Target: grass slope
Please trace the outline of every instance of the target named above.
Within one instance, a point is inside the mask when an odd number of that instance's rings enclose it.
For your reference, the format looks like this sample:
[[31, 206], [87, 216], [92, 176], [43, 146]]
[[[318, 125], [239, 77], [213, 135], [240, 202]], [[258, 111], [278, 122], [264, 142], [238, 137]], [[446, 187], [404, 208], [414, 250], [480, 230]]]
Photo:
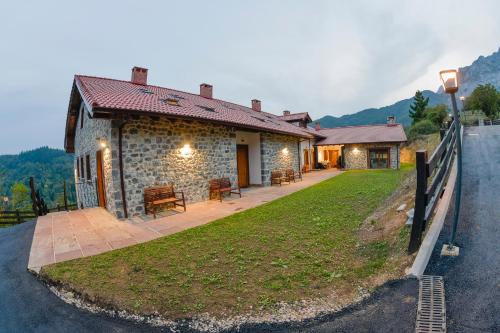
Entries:
[[289, 302], [303, 299], [327, 296], [333, 291], [353, 295], [358, 285], [375, 274], [396, 269], [389, 259], [394, 251], [404, 252], [403, 247], [384, 240], [368, 244], [361, 244], [356, 231], [363, 221], [398, 185], [410, 168], [402, 170], [350, 171], [308, 188], [250, 210], [244, 211], [208, 224], [149, 242], [96, 256], [60, 263], [43, 268], [42, 275], [82, 294], [94, 301], [143, 314], [157, 312], [171, 319], [191, 316], [205, 311], [215, 315], [245, 313], [257, 308], [269, 308], [279, 301]]

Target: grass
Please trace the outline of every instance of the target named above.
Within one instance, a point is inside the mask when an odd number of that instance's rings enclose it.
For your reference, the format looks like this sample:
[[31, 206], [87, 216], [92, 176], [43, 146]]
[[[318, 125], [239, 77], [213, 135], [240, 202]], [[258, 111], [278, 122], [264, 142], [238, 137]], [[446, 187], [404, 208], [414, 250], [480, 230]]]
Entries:
[[392, 269], [388, 259], [394, 249], [389, 241], [385, 240], [364, 244], [358, 238], [357, 229], [366, 217], [393, 192], [411, 167], [406, 166], [399, 170], [350, 171], [290, 195], [255, 208], [244, 211], [208, 224], [145, 243], [95, 256], [70, 261], [44, 267], [41, 273], [44, 277], [82, 294], [91, 300], [141, 314], [158, 313], [170, 319], [187, 317], [203, 312], [219, 315], [238, 314], [261, 308], [270, 309], [279, 301], [290, 302], [329, 295], [333, 291], [346, 294], [354, 294], [357, 285], [383, 271]]

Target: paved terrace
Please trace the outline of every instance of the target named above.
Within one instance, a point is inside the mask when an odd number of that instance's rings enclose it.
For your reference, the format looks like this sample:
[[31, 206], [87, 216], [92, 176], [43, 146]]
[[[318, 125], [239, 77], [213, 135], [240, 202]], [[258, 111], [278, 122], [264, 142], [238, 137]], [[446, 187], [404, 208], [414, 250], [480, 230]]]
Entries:
[[117, 249], [149, 241], [160, 237], [169, 235], [219, 219], [237, 212], [252, 208], [305, 188], [342, 173], [335, 169], [326, 170], [313, 172], [305, 175], [303, 181], [279, 186], [250, 188], [242, 192], [242, 198], [232, 195], [231, 199], [227, 198], [221, 203], [217, 200], [213, 200], [189, 204], [186, 212], [171, 215], [144, 222], [136, 223], [137, 219], [132, 219], [132, 223], [119, 220], [102, 208], [92, 208], [67, 212], [52, 213], [38, 218], [33, 237], [28, 265], [28, 269], [38, 272], [42, 266], [73, 259], [95, 255]]

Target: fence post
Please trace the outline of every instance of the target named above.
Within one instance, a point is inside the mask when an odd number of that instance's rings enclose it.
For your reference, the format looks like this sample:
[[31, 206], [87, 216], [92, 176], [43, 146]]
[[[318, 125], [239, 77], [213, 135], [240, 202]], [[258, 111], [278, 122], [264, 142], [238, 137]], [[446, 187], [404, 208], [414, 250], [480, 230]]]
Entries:
[[21, 219], [19, 209], [16, 209], [16, 217], [17, 223], [21, 223]]
[[32, 208], [35, 215], [35, 217], [38, 217], [40, 215], [38, 209], [36, 194], [35, 186], [33, 177], [30, 177], [29, 180], [29, 184], [31, 192]]
[[408, 250], [409, 254], [415, 252], [419, 247], [421, 242], [421, 238], [424, 226], [425, 211], [426, 205], [425, 195], [427, 186], [427, 169], [426, 165], [427, 157], [427, 150], [418, 150], [416, 153], [416, 160], [417, 182], [416, 190], [414, 214]]
[[67, 194], [66, 184], [66, 180], [64, 180], [63, 186], [64, 202], [64, 206], [66, 211], [68, 211], [68, 207]]

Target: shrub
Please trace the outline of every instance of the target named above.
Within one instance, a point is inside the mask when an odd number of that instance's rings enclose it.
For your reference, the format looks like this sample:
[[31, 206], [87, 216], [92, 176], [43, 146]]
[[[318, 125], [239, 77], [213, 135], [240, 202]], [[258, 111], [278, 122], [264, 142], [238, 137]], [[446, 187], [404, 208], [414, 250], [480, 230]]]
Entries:
[[424, 119], [411, 126], [409, 132], [409, 138], [410, 140], [418, 137], [422, 135], [425, 135], [434, 133], [439, 131], [439, 127], [430, 120], [426, 119]]
[[433, 107], [430, 107], [426, 109], [424, 113], [425, 117], [425, 119], [429, 120], [437, 126], [440, 127], [448, 116], [448, 110], [447, 106], [443, 104], [440, 104]]

